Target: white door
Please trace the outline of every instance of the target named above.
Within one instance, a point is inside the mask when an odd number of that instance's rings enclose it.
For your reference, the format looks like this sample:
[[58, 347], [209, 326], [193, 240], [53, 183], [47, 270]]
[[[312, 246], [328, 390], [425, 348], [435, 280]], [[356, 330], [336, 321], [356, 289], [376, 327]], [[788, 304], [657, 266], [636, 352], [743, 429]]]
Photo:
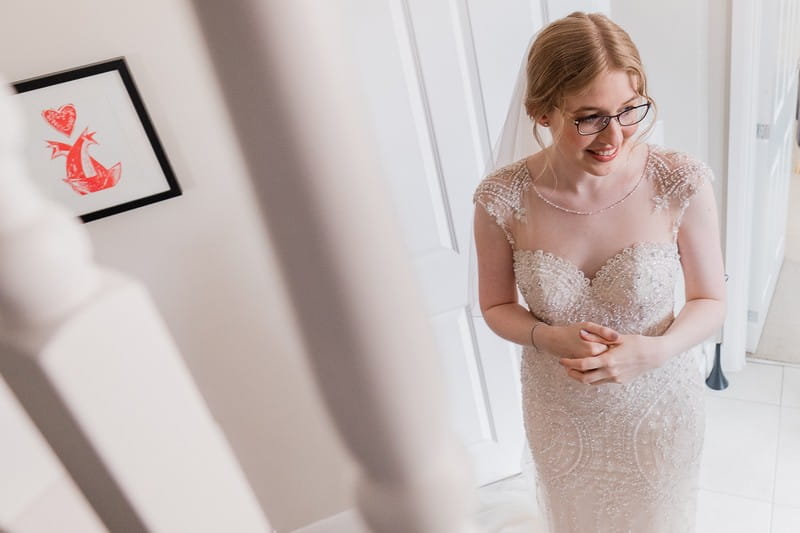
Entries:
[[748, 332], [746, 346], [747, 352], [755, 352], [764, 324], [784, 257], [793, 136], [793, 130], [798, 84], [798, 51], [800, 47], [800, 4], [795, 0], [776, 0], [761, 3], [760, 34], [757, 101], [756, 106], [757, 119], [756, 140], [756, 165], [753, 192], [753, 219], [751, 247], [751, 265], [748, 302]]
[[[406, 242], [415, 263], [439, 346], [448, 385], [447, 393], [453, 427], [470, 452], [480, 485], [519, 473], [524, 440], [521, 412], [517, 349], [494, 335], [481, 319], [470, 315], [467, 286], [468, 258], [472, 213], [472, 194], [482, 176], [491, 145], [501, 129], [514, 81], [528, 40], [542, 24], [542, 7], [537, 0], [346, 0], [343, 20], [351, 36], [365, 105], [369, 109], [385, 174], [388, 178]], [[375, 243], [377, 252], [387, 243]]]

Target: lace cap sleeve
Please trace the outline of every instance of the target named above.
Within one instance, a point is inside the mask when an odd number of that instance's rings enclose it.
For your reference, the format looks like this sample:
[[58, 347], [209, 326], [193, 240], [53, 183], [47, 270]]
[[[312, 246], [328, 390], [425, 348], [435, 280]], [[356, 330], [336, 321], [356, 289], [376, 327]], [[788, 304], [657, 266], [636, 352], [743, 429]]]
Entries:
[[655, 193], [653, 201], [657, 210], [668, 209], [673, 213], [673, 236], [676, 238], [684, 214], [692, 199], [704, 181], [714, 181], [713, 172], [706, 164], [687, 154], [674, 151], [669, 151], [659, 147], [654, 147], [654, 156], [649, 163], [653, 166]]
[[494, 220], [503, 231], [509, 243], [515, 246], [512, 229], [512, 220], [524, 221], [526, 214], [522, 201], [523, 194], [529, 183], [525, 161], [522, 160], [501, 168], [484, 178], [478, 186], [473, 197], [473, 202], [483, 208]]

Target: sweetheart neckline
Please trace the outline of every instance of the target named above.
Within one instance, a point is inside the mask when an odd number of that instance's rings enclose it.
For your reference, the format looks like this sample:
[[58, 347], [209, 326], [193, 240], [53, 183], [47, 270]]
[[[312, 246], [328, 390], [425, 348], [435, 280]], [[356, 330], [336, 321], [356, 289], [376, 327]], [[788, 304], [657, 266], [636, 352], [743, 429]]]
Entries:
[[568, 267], [582, 278], [584, 285], [593, 285], [611, 265], [615, 264], [624, 255], [633, 253], [637, 249], [647, 246], [651, 246], [661, 248], [669, 248], [674, 251], [679, 259], [678, 249], [677, 244], [672, 242], [654, 241], [638, 241], [623, 248], [604, 261], [594, 275], [590, 277], [572, 261], [556, 254], [542, 249], [518, 249], [514, 250], [513, 255], [520, 253], [545, 256], [553, 259], [557, 262]]

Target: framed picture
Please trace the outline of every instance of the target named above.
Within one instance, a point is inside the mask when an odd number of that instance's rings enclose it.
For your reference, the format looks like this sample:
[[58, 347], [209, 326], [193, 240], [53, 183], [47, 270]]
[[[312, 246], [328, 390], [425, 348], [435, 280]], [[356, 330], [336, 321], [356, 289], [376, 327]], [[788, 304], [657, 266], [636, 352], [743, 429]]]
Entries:
[[18, 82], [12, 84], [25, 115], [26, 131], [25, 156], [32, 176], [44, 194], [66, 207], [85, 222], [105, 217], [180, 195], [181, 190], [123, 57], [99, 63]]

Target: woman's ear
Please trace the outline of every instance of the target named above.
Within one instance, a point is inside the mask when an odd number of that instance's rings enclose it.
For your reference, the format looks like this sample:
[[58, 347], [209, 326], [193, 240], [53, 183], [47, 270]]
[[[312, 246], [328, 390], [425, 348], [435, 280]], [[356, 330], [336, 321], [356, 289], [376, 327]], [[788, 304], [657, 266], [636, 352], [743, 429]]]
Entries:
[[548, 116], [547, 115], [543, 115], [539, 117], [537, 121], [541, 126], [545, 127], [549, 127], [550, 125], [550, 120]]

